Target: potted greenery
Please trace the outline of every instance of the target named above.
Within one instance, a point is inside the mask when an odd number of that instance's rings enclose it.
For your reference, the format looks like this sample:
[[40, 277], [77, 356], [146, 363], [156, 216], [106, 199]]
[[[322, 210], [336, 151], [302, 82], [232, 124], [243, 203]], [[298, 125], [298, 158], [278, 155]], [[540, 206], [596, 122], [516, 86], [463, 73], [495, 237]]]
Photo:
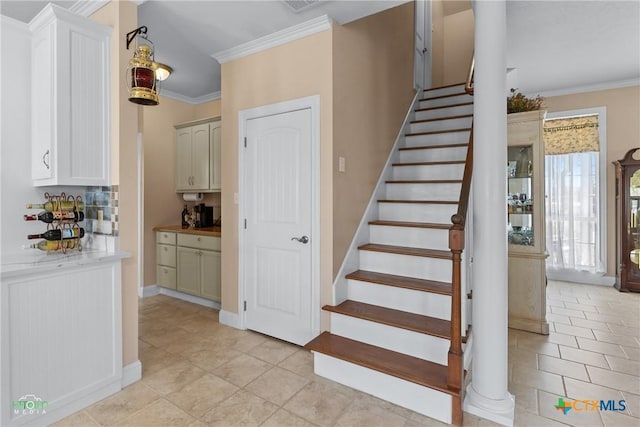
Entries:
[[529, 98], [524, 95], [520, 92], [515, 92], [518, 90], [513, 88], [510, 90], [511, 94], [507, 99], [507, 114], [514, 113], [525, 112], [539, 110], [544, 108], [543, 101], [544, 103], [544, 98], [538, 95], [537, 97], [533, 98]]

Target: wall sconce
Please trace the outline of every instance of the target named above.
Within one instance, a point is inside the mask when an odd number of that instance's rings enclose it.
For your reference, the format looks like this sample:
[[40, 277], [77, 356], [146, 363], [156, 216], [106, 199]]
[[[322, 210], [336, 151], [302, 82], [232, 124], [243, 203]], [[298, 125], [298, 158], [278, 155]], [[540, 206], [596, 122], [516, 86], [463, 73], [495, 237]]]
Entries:
[[[154, 57], [153, 43], [147, 37], [147, 26], [142, 26], [126, 34], [127, 36], [127, 50], [134, 39], [136, 46], [133, 57], [130, 61], [126, 73], [127, 77], [126, 80], [129, 93], [129, 101], [142, 105], [158, 105], [159, 102], [157, 82], [164, 80], [169, 76], [172, 71], [171, 67], [155, 62]], [[150, 44], [138, 44], [138, 37], [139, 37]]]

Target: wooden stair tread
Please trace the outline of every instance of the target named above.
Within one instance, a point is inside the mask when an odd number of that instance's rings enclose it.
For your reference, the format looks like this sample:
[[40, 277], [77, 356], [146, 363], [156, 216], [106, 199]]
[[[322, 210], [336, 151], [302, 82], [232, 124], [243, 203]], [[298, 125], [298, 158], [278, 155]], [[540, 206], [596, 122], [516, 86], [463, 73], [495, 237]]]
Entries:
[[471, 131], [471, 128], [459, 128], [455, 129], [439, 130], [434, 131], [418, 132], [410, 133], [406, 133], [405, 136], [410, 137], [416, 136], [433, 135], [450, 133], [469, 132]]
[[448, 108], [465, 106], [472, 105], [473, 105], [473, 102], [466, 102], [464, 103], [450, 104], [448, 105], [431, 107], [423, 108], [419, 108], [414, 111], [416, 112], [420, 112], [438, 109]]
[[386, 374], [426, 387], [456, 396], [460, 396], [460, 389], [447, 387], [447, 367], [421, 359], [335, 335], [328, 332], [324, 332], [304, 346], [306, 350], [314, 351]]
[[336, 306], [324, 305], [323, 310], [348, 316], [362, 319], [415, 332], [446, 339], [450, 339], [450, 333], [451, 325], [450, 321], [384, 307], [350, 300], [347, 300]]
[[388, 199], [378, 199], [377, 202], [380, 203], [404, 203], [427, 204], [457, 204], [460, 202], [456, 200], [449, 201], [445, 200], [410, 200]]
[[410, 122], [411, 124], [415, 124], [440, 121], [455, 119], [466, 118], [473, 117], [473, 114], [468, 114], [466, 115], [458, 115], [442, 117], [434, 118], [430, 119], [416, 120]]
[[452, 254], [450, 251], [420, 248], [397, 246], [390, 245], [374, 244], [369, 243], [358, 247], [359, 250], [365, 250], [369, 251], [390, 253], [413, 256], [432, 258], [445, 259], [452, 260]]
[[348, 279], [396, 287], [401, 288], [434, 293], [444, 295], [451, 295], [452, 292], [450, 283], [441, 282], [382, 273], [374, 272], [363, 270], [357, 270], [345, 276]]
[[463, 180], [448, 179], [443, 180], [388, 180], [384, 182], [390, 184], [442, 184], [461, 183]]
[[469, 143], [455, 143], [451, 144], [447, 144], [429, 145], [425, 146], [405, 147], [401, 147], [397, 148], [401, 151], [406, 150], [418, 150], [425, 149], [446, 148], [467, 147]]
[[421, 228], [442, 229], [447, 230], [452, 226], [451, 224], [433, 223], [416, 222], [394, 221], [374, 220], [369, 222], [370, 225], [389, 226], [404, 227]]
[[423, 166], [442, 165], [465, 164], [465, 160], [452, 160], [450, 161], [442, 161], [420, 162], [415, 162], [397, 163], [393, 163], [392, 166], [402, 167], [407, 166]]
[[423, 98], [418, 101], [420, 102], [432, 100], [449, 98], [464, 95], [469, 95], [465, 92], [463, 90], [462, 92], [458, 92], [450, 94], [436, 96], [434, 97]]
[[462, 86], [465, 85], [466, 82], [462, 82], [460, 83], [452, 84], [441, 86], [431, 88], [427, 89], [423, 89], [423, 92], [428, 92], [437, 90], [442, 89], [458, 86]]

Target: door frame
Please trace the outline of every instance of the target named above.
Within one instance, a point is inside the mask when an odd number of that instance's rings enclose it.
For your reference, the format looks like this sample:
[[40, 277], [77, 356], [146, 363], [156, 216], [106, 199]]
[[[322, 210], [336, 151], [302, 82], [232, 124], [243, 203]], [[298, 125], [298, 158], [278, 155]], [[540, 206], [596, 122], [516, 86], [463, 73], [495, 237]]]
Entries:
[[244, 223], [246, 204], [246, 197], [244, 177], [246, 169], [245, 165], [244, 142], [246, 135], [246, 121], [253, 119], [306, 109], [311, 109], [311, 183], [312, 187], [311, 202], [311, 270], [311, 324], [313, 335], [318, 335], [320, 331], [320, 95], [314, 95], [305, 97], [238, 111], [238, 195], [237, 199], [238, 205], [238, 308], [240, 328], [246, 330], [246, 313], [244, 308], [247, 292], [244, 273], [246, 260], [244, 255], [245, 245]]

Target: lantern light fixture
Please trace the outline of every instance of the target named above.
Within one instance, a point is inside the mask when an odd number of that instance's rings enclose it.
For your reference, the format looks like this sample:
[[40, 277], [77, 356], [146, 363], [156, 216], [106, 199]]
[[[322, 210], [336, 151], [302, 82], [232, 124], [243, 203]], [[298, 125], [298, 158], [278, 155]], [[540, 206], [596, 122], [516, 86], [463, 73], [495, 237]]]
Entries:
[[[129, 101], [142, 105], [158, 105], [159, 101], [158, 92], [158, 82], [166, 79], [172, 71], [171, 67], [155, 62], [153, 44], [147, 37], [147, 26], [142, 26], [126, 34], [127, 50], [135, 39], [135, 48], [133, 56], [129, 61], [129, 65], [126, 72], [126, 80], [129, 93]], [[142, 39], [144, 41], [138, 44], [138, 39]]]

